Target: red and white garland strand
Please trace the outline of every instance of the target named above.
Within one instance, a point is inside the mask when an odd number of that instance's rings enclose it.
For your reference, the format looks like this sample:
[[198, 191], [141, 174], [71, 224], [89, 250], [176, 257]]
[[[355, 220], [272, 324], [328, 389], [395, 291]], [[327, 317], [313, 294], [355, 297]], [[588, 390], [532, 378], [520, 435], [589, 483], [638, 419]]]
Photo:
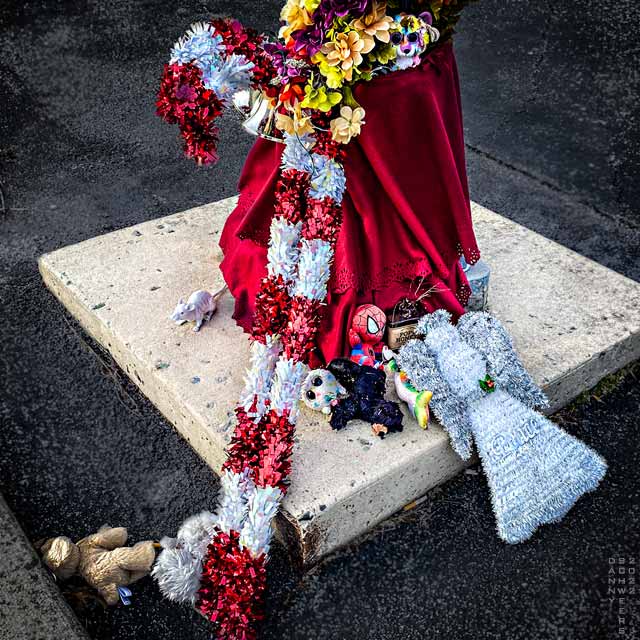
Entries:
[[[241, 404], [237, 410], [237, 426], [228, 451], [229, 457], [224, 468], [234, 478], [247, 478], [243, 493], [222, 496], [218, 519], [227, 522], [227, 511], [234, 517], [244, 509], [244, 519], [228, 532], [213, 539], [203, 562], [203, 574], [196, 604], [201, 613], [220, 625], [221, 632], [228, 638], [247, 638], [253, 635], [254, 623], [261, 618], [262, 593], [265, 585], [265, 563], [272, 535], [272, 520], [286, 491], [301, 386], [308, 371], [307, 362], [314, 347], [320, 316], [320, 305], [325, 301], [344, 185], [342, 165], [329, 156], [308, 152], [307, 142], [290, 136], [283, 157], [282, 179], [291, 179], [297, 188], [299, 209], [287, 208], [273, 219], [268, 254], [268, 269], [261, 290], [263, 304], [282, 311], [263, 325], [258, 316], [253, 335], [255, 355]], [[283, 189], [277, 203], [287, 201], [292, 191]], [[338, 154], [338, 145], [330, 145], [333, 150]], [[319, 226], [318, 215], [325, 222]], [[316, 214], [308, 218], [309, 210]], [[274, 359], [280, 347], [279, 359]]]
[[[321, 317], [321, 306], [325, 302], [345, 186], [341, 145], [332, 140], [327, 120], [319, 114], [315, 123], [318, 129], [314, 137], [287, 136], [276, 194], [275, 216], [271, 222], [267, 272], [256, 299], [256, 310], [251, 347], [251, 365], [236, 412], [237, 421], [222, 476], [217, 513], [204, 512], [184, 522], [175, 539], [163, 539], [163, 549], [152, 572], [165, 596], [173, 600], [194, 605], [199, 612], [218, 625], [219, 636], [232, 640], [245, 640], [255, 637], [255, 622], [261, 619], [266, 576], [265, 566], [272, 537], [272, 522], [287, 488], [301, 385], [306, 376]], [[164, 76], [187, 78], [187, 89], [178, 82], [163, 81], [159, 105], [160, 114], [170, 113], [178, 122], [180, 96], [192, 97], [188, 89], [197, 84], [196, 64], [189, 57], [194, 51], [209, 64], [227, 65], [231, 55], [241, 75], [226, 74], [226, 81], [240, 79], [248, 67], [248, 57], [239, 60], [235, 49], [227, 50], [227, 57], [217, 58], [201, 37], [203, 33], [220, 47], [227, 39], [218, 40], [216, 29], [203, 26], [190, 32], [174, 49], [173, 59], [189, 59], [187, 74], [179, 63], [170, 65]]]

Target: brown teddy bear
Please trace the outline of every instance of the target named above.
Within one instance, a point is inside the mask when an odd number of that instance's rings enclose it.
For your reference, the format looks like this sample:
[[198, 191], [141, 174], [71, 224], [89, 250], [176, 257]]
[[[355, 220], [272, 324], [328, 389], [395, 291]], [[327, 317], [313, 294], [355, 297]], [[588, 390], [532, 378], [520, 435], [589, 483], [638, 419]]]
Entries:
[[148, 575], [155, 559], [155, 544], [150, 541], [139, 542], [132, 547], [124, 547], [127, 540], [127, 529], [122, 527], [114, 528], [105, 525], [96, 533], [85, 538], [74, 544], [68, 537], [62, 536], [50, 539], [44, 542], [40, 549], [44, 562], [59, 580], [65, 580], [77, 573], [102, 596], [108, 605], [116, 605], [119, 600], [118, 587], [124, 587]]

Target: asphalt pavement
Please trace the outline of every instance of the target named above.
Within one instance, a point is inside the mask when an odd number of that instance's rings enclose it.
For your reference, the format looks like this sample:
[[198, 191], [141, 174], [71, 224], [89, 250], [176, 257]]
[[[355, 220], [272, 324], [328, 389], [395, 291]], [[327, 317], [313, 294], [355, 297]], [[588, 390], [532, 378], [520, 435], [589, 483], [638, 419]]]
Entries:
[[[230, 14], [259, 29], [274, 29], [280, 2], [183, 2], [178, 6], [158, 0], [57, 2], [4, 0], [0, 14], [0, 490], [31, 541], [62, 533], [76, 539], [106, 523], [128, 526], [133, 540], [172, 533], [185, 516], [215, 504], [216, 478], [108, 358], [80, 329], [41, 284], [36, 263], [39, 254], [103, 233], [233, 195], [242, 163], [252, 141], [231, 117], [224, 122], [218, 166], [202, 169], [182, 157], [175, 130], [154, 116], [154, 98], [161, 68], [171, 44], [191, 22], [215, 14]], [[303, 577], [291, 569], [281, 548], [276, 548], [271, 566], [269, 604], [264, 639], [421, 639], [589, 639], [621, 637], [620, 598], [606, 594], [610, 561], [640, 562], [639, 508], [640, 464], [636, 438], [640, 395], [635, 370], [560, 417], [565, 427], [604, 454], [611, 470], [597, 493], [583, 498], [561, 524], [545, 528], [528, 544], [508, 548], [497, 539], [484, 476], [465, 474], [432, 493], [420, 507], [383, 524], [357, 545], [342, 550]], [[476, 201], [633, 279], [640, 280], [639, 94], [638, 45], [640, 10], [632, 0], [569, 3], [482, 0], [467, 10], [456, 40], [461, 77], [471, 194]], [[92, 637], [103, 640], [210, 638], [210, 628], [192, 612], [163, 601], [149, 579], [136, 587], [133, 607], [104, 611], [90, 603], [77, 612]], [[23, 625], [9, 632], [8, 639], [38, 637]]]

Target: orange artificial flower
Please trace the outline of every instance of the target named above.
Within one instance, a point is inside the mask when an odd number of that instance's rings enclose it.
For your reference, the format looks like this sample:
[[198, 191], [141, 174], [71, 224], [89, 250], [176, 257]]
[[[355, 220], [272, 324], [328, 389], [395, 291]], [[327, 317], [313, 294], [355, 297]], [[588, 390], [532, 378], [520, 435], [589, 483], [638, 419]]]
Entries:
[[348, 81], [352, 81], [352, 76], [353, 68], [359, 66], [363, 61], [362, 54], [365, 44], [357, 31], [352, 30], [347, 33], [338, 33], [333, 40], [325, 43], [320, 51], [326, 56], [328, 66], [340, 66], [344, 73], [344, 78]]
[[330, 124], [333, 139], [337, 142], [343, 144], [348, 144], [352, 137], [358, 136], [361, 132], [361, 128], [364, 123], [365, 110], [361, 107], [357, 107], [353, 109], [349, 106], [344, 105], [340, 111], [340, 116], [332, 120]]
[[287, 83], [280, 94], [280, 101], [284, 104], [288, 104], [294, 107], [298, 102], [303, 100], [305, 96], [304, 83], [306, 82], [304, 78], [300, 77], [296, 77]]
[[390, 40], [390, 27], [393, 23], [393, 19], [386, 14], [386, 2], [373, 1], [371, 12], [365, 16], [356, 20], [352, 23], [352, 27], [358, 31], [365, 44], [362, 53], [368, 53], [375, 47], [375, 39], [387, 44]]

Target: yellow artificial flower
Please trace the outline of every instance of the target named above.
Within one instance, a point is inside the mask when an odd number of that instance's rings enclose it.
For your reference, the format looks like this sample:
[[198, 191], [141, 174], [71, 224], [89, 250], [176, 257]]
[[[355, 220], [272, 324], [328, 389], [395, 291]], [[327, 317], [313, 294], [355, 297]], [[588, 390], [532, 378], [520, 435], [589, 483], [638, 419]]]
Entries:
[[327, 91], [326, 87], [322, 86], [316, 89], [311, 84], [307, 84], [305, 88], [305, 99], [299, 104], [303, 108], [317, 109], [325, 112], [329, 111], [342, 100], [342, 94], [338, 92]]
[[325, 55], [321, 53], [318, 53], [312, 57], [312, 62], [317, 66], [320, 73], [325, 79], [327, 87], [331, 89], [340, 89], [344, 82], [344, 75], [340, 67], [332, 66], [329, 64]]
[[373, 59], [384, 65], [388, 64], [392, 60], [394, 60], [397, 56], [397, 49], [391, 44], [385, 44], [378, 47], [373, 51], [371, 55]]
[[280, 14], [280, 18], [285, 24], [280, 28], [279, 36], [287, 41], [293, 32], [305, 28], [313, 23], [307, 5], [308, 0], [287, 0]]
[[386, 2], [378, 2], [374, 0], [372, 6], [370, 13], [352, 22], [352, 27], [358, 31], [362, 39], [366, 43], [361, 53], [368, 53], [374, 48], [376, 39], [384, 43], [389, 43], [390, 39], [390, 34], [389, 30], [394, 20], [386, 14]]
[[362, 51], [365, 45], [357, 31], [353, 30], [345, 33], [339, 33], [330, 41], [324, 44], [321, 51], [327, 58], [327, 62], [329, 66], [340, 66], [344, 74], [345, 81], [352, 81], [353, 69], [363, 63]]
[[308, 133], [312, 134], [314, 129], [311, 123], [310, 117], [303, 117], [300, 109], [296, 109], [293, 113], [293, 116], [282, 113], [277, 113], [276, 118], [276, 127], [280, 130], [292, 135], [302, 136]]
[[435, 21], [439, 20], [439, 15], [441, 10], [444, 3], [443, 0], [432, 0], [429, 7]]
[[333, 139], [339, 143], [348, 144], [352, 137], [356, 137], [360, 134], [362, 125], [366, 124], [364, 123], [365, 110], [361, 107], [357, 107], [353, 109], [349, 106], [344, 105], [340, 110], [340, 116], [332, 120], [330, 124]]
[[339, 89], [342, 87], [344, 80], [344, 74], [337, 68], [331, 66], [326, 62], [320, 64], [319, 69], [320, 73], [325, 77], [327, 86], [331, 89]]

